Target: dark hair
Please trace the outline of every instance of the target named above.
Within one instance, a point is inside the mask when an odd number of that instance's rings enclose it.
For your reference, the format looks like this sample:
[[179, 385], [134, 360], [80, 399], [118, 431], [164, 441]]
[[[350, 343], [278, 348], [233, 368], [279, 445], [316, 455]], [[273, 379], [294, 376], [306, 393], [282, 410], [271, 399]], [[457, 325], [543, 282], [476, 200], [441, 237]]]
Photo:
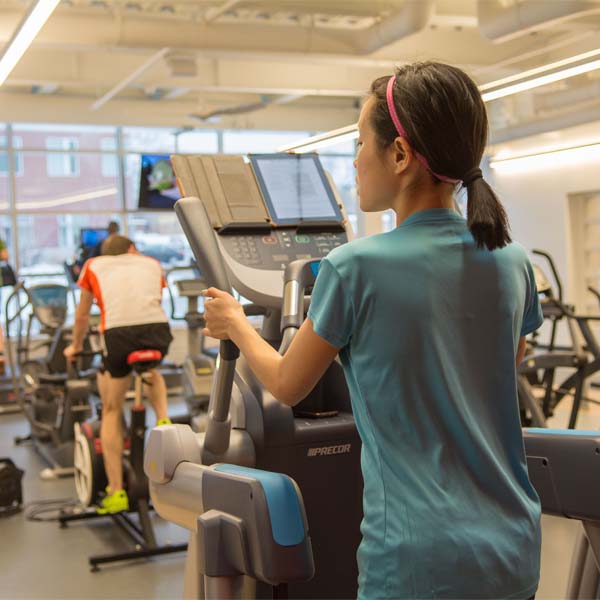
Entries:
[[114, 221], [110, 221], [107, 228], [108, 232], [111, 235], [116, 234], [120, 231], [120, 226], [118, 222]]
[[110, 255], [114, 256], [128, 253], [132, 245], [135, 247], [134, 243], [128, 238], [124, 236], [113, 234], [104, 240], [101, 247], [101, 255]]
[[[414, 150], [426, 158], [432, 171], [451, 178], [463, 181], [468, 193], [467, 214], [467, 224], [479, 248], [485, 246], [490, 250], [503, 247], [511, 241], [506, 212], [489, 184], [481, 177], [472, 175], [478, 171], [487, 141], [488, 131], [487, 113], [478, 88], [468, 75], [456, 67], [434, 62], [424, 62], [404, 66], [397, 69], [393, 90], [394, 103], [399, 119], [407, 134], [407, 140]], [[371, 122], [382, 149], [388, 147], [398, 136], [387, 105], [386, 88], [389, 80], [387, 76], [376, 79], [371, 85], [370, 93], [375, 101], [371, 116]]]

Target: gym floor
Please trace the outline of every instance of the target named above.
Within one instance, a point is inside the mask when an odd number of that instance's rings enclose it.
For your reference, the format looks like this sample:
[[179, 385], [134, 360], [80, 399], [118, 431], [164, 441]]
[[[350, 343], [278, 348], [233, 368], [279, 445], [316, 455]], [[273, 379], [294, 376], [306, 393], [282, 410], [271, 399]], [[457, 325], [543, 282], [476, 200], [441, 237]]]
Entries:
[[[0, 599], [32, 598], [110, 598], [119, 599], [142, 598], [181, 598], [183, 585], [184, 554], [173, 554], [146, 560], [105, 566], [97, 573], [91, 573], [86, 560], [89, 555], [129, 550], [129, 540], [108, 518], [86, 523], [74, 523], [61, 530], [56, 522], [36, 522], [28, 520], [22, 513], [0, 520]], [[27, 433], [27, 428], [22, 415], [0, 415], [0, 457], [11, 457], [20, 468], [25, 470], [23, 485], [25, 503], [30, 505], [42, 500], [55, 499], [73, 499], [75, 495], [73, 479], [42, 481], [38, 473], [45, 465], [30, 446], [13, 446], [13, 437]], [[578, 522], [543, 516], [542, 577], [537, 599], [562, 598], [566, 587], [572, 548], [579, 528]], [[157, 536], [161, 542], [179, 543], [188, 539], [186, 531], [153, 515]], [[580, 417], [579, 428], [600, 429], [600, 406], [585, 405]], [[563, 406], [549, 425], [563, 426], [568, 416], [568, 406]], [[170, 412], [181, 415], [184, 411], [183, 402], [170, 401]], [[152, 423], [153, 415], [149, 414], [148, 420]]]

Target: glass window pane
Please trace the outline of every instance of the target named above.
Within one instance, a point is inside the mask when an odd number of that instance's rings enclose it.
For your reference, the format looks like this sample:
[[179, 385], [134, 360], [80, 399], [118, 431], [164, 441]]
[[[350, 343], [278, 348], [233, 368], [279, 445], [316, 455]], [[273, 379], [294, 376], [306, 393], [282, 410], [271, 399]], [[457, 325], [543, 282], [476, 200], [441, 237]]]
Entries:
[[0, 151], [0, 210], [8, 210], [9, 206], [8, 201], [8, 187], [9, 183], [8, 170], [8, 155], [6, 152]]
[[342, 199], [348, 215], [357, 215], [358, 211], [357, 196], [355, 179], [356, 175], [353, 163], [353, 156], [341, 157], [321, 156], [321, 161], [325, 170], [330, 174], [339, 193]]
[[12, 227], [10, 215], [2, 214], [0, 216], [0, 240], [2, 240], [7, 247], [9, 254], [9, 261], [14, 264], [13, 242]]
[[14, 168], [15, 172], [15, 176], [19, 177], [24, 175], [23, 153], [16, 150], [23, 147], [23, 137], [16, 135], [12, 135], [12, 146], [15, 151], [13, 153]]
[[175, 152], [175, 139], [174, 130], [170, 129], [158, 128], [127, 127], [123, 129], [123, 141], [125, 150], [136, 152], [161, 153], [169, 154]]
[[[177, 289], [174, 283], [177, 279], [194, 277], [191, 271], [187, 270], [180, 272], [169, 273], [170, 269], [190, 264], [192, 257], [192, 253], [186, 238], [176, 217], [173, 212], [149, 213], [138, 212], [128, 214], [128, 235], [135, 243], [138, 251], [159, 260], [165, 271], [171, 292], [170, 296], [166, 291], [163, 295], [163, 308], [169, 316], [174, 309], [176, 317], [184, 315], [187, 309], [187, 299], [178, 297]], [[174, 306], [170, 302], [173, 297]]]
[[318, 149], [318, 153], [321, 155], [334, 154], [346, 154], [354, 156], [356, 149], [356, 139], [347, 139], [333, 145]]
[[[101, 154], [101, 171], [103, 177], [118, 177], [118, 158], [113, 154]], [[113, 152], [117, 150], [117, 144], [115, 138], [110, 137], [101, 139], [101, 150], [106, 151]]]
[[21, 214], [17, 216], [20, 275], [30, 275], [49, 273], [56, 273], [62, 275], [64, 272], [63, 261], [72, 262], [77, 258], [79, 252], [81, 236], [80, 232], [82, 227], [105, 228], [111, 220], [120, 221], [118, 214], [104, 213], [97, 214], [51, 214]]
[[223, 151], [226, 153], [241, 154], [251, 153], [270, 153], [277, 152], [279, 147], [286, 144], [290, 144], [308, 137], [310, 133], [303, 131], [223, 131]]
[[161, 212], [145, 213], [141, 212], [128, 214], [127, 220], [129, 237], [135, 242], [139, 251], [155, 258], [165, 267], [178, 265], [189, 264], [192, 258], [192, 254], [184, 234], [175, 213], [171, 212]]
[[[0, 214], [0, 239], [5, 243], [8, 250], [10, 263], [16, 270], [16, 265], [13, 244], [13, 229], [10, 217], [9, 215], [4, 215]], [[2, 315], [2, 327], [4, 327], [4, 314], [5, 316], [4, 308], [6, 304], [6, 300], [12, 291], [12, 287], [0, 287], [0, 304], [1, 308], [0, 312]]]
[[56, 125], [50, 124], [46, 125], [34, 124], [15, 124], [13, 127], [13, 134], [23, 137], [23, 147], [30, 149], [44, 149], [48, 147], [47, 142], [47, 138], [68, 138], [76, 140], [77, 147], [82, 150], [99, 150], [103, 139], [110, 137], [116, 140], [116, 129], [112, 127], [72, 125]]
[[382, 232], [390, 231], [396, 227], [396, 213], [392, 210], [387, 210], [382, 213], [381, 218]]
[[132, 210], [138, 209], [141, 171], [141, 155], [125, 155], [125, 190], [126, 208]]
[[4, 123], [0, 123], [0, 147], [5, 147], [7, 144], [6, 130], [6, 126]]
[[202, 153], [213, 154], [218, 153], [218, 137], [216, 131], [195, 131], [185, 132], [179, 135], [177, 139], [177, 153]]
[[[114, 176], [104, 176], [102, 172], [103, 155], [93, 153], [77, 154], [29, 152], [23, 152], [23, 170], [26, 176], [16, 178], [16, 209], [23, 211], [55, 211], [66, 210], [79, 211], [102, 210], [116, 210], [120, 209], [118, 185], [118, 178]], [[63, 173], [78, 171], [76, 175], [50, 176], [47, 172], [50, 157], [59, 161]], [[115, 163], [117, 155], [110, 155]], [[70, 159], [76, 158], [76, 164]]]

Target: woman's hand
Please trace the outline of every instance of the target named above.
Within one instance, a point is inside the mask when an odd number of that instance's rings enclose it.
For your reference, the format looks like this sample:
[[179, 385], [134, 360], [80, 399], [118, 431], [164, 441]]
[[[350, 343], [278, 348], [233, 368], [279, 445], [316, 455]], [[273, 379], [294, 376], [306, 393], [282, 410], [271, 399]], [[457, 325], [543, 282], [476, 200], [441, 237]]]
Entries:
[[246, 317], [242, 305], [238, 302], [228, 293], [213, 287], [203, 291], [201, 295], [205, 298], [204, 309], [204, 315], [206, 326], [202, 331], [202, 334], [221, 340], [230, 339], [232, 335], [232, 331], [238, 326], [246, 323]]

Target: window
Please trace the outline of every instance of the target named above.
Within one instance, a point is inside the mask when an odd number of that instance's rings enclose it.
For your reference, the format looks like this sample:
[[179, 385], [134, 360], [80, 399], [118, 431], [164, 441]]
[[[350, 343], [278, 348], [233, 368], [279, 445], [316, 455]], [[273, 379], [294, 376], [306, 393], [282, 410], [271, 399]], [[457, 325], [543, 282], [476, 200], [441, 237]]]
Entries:
[[381, 223], [382, 231], [385, 232], [392, 230], [396, 227], [396, 215], [394, 211], [390, 209], [383, 212], [381, 216]]
[[115, 213], [82, 214], [18, 214], [17, 220], [20, 266], [20, 274], [30, 276], [48, 274], [64, 274], [63, 261], [73, 262], [78, 255], [80, 243], [80, 231], [82, 227], [105, 228], [111, 220], [121, 221], [120, 216]]
[[[8, 152], [0, 152], [0, 176], [7, 176], [9, 172], [9, 159]], [[23, 176], [23, 160], [21, 152], [14, 152], [13, 157], [15, 168], [15, 176]], [[12, 145], [15, 149], [23, 147], [23, 138], [19, 136], [12, 136]], [[7, 145], [7, 135], [0, 135], [0, 147]]]
[[[101, 154], [101, 173], [103, 177], [110, 178], [118, 178], [118, 158], [116, 154]], [[117, 149], [117, 143], [115, 137], [111, 137], [107, 138], [102, 138], [100, 141], [101, 150], [106, 151], [111, 151], [115, 152]]]
[[172, 129], [154, 128], [128, 127], [123, 128], [123, 143], [125, 151], [145, 153], [160, 153], [169, 154], [175, 152], [175, 133]]
[[0, 150], [0, 210], [9, 210], [8, 194], [8, 190], [9, 180], [7, 176], [7, 171], [3, 173], [2, 169], [3, 165], [8, 166], [8, 154]]
[[276, 152], [278, 147], [298, 141], [309, 136], [309, 132], [299, 131], [265, 131], [258, 130], [254, 131], [223, 131], [223, 151], [226, 153], [238, 154], [255, 153], [271, 153]]
[[[104, 139], [111, 137], [116, 141], [116, 128], [108, 126], [86, 125], [46, 124], [34, 124], [13, 124], [13, 134], [21, 136], [24, 140], [24, 148], [31, 150], [43, 150], [48, 148], [47, 143], [48, 138], [73, 139], [77, 142], [76, 150], [101, 150]], [[60, 150], [69, 150], [72, 148], [53, 148]]]
[[128, 235], [136, 244], [139, 251], [155, 258], [165, 267], [186, 265], [191, 263], [192, 253], [178, 220], [174, 212], [163, 212], [145, 213], [137, 212], [128, 214]]
[[[0, 239], [6, 244], [9, 254], [9, 260], [11, 265], [15, 265], [14, 259], [13, 238], [12, 232], [13, 228], [11, 222], [10, 215], [0, 215]], [[6, 304], [6, 299], [12, 291], [12, 288], [8, 287], [2, 287], [0, 290], [0, 305], [1, 307], [0, 314], [2, 314], [2, 326], [4, 326], [4, 317], [5, 313], [4, 308]]]
[[[53, 152], [47, 154], [46, 162], [47, 166], [47, 175], [50, 177], [77, 177], [79, 174], [79, 155], [74, 153]], [[73, 151], [78, 149], [78, 139], [71, 137], [48, 137], [46, 140], [46, 149], [54, 151]]]
[[[73, 212], [108, 211], [120, 209], [118, 178], [102, 176], [101, 168], [103, 155], [95, 153], [82, 153], [75, 155], [78, 166], [78, 176], [56, 178], [48, 175], [45, 167], [51, 155], [41, 152], [23, 152], [23, 159], [27, 177], [18, 178], [15, 183], [16, 210], [38, 212], [44, 211], [56, 212], [68, 210]], [[116, 155], [109, 155], [116, 161]]]
[[187, 299], [179, 297], [174, 282], [178, 279], [194, 277], [192, 270], [181, 268], [190, 264], [193, 257], [191, 250], [177, 218], [173, 212], [165, 212], [145, 213], [138, 212], [129, 214], [127, 220], [129, 237], [134, 241], [138, 250], [142, 253], [158, 260], [164, 269], [170, 291], [163, 294], [163, 308], [168, 315], [174, 314], [180, 317], [187, 312]]
[[177, 142], [176, 153], [202, 154], [215, 154], [219, 152], [218, 143], [218, 136], [216, 131], [199, 131], [194, 130], [183, 132], [177, 136]]

